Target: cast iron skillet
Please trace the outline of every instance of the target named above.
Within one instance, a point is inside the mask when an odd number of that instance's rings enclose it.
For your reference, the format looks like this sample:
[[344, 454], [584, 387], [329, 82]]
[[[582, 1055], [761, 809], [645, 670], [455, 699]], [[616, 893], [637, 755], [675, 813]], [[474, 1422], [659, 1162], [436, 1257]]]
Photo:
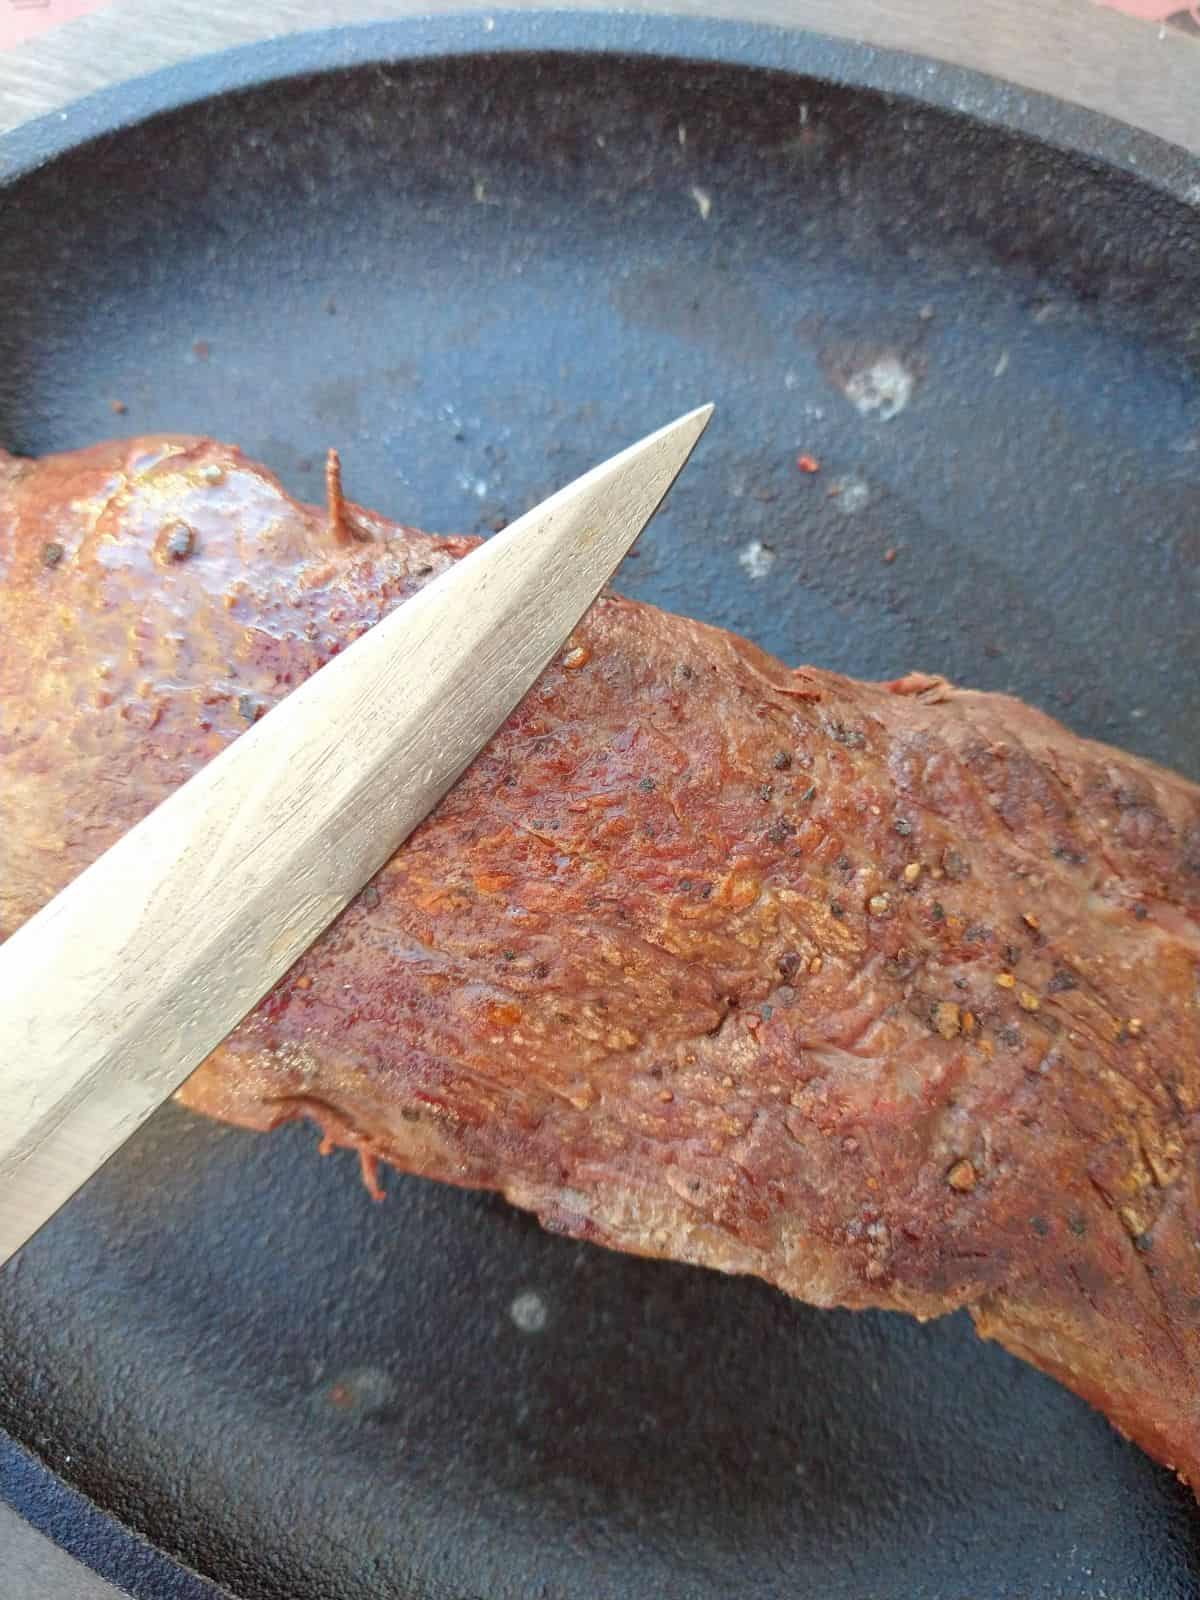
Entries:
[[[197, 430], [239, 442], [300, 493], [318, 496], [320, 453], [336, 442], [354, 496], [433, 529], [488, 529], [640, 432], [711, 396], [720, 406], [708, 439], [620, 580], [627, 591], [742, 631], [782, 656], [879, 676], [918, 666], [1023, 694], [1079, 727], [1200, 775], [1195, 713], [1200, 685], [1200, 341], [1194, 309], [1200, 246], [1189, 158], [1102, 122], [962, 75], [776, 31], [680, 21], [525, 16], [310, 36], [186, 68], [0, 141], [0, 439], [33, 454], [123, 431]], [[1200, 1521], [1187, 1493], [1061, 1388], [975, 1339], [964, 1317], [921, 1328], [902, 1317], [813, 1312], [756, 1283], [627, 1259], [552, 1237], [496, 1200], [395, 1177], [382, 1207], [368, 1201], [347, 1158], [319, 1162], [303, 1129], [257, 1139], [166, 1109], [0, 1279], [0, 1487], [31, 1519], [135, 1594], [293, 1600], [370, 1595], [456, 1600], [1079, 1597], [1192, 1596], [1200, 1579]], [[848, 372], [890, 362], [908, 403], [861, 414], [843, 392]], [[975, 118], [917, 104], [916, 92], [974, 109]]]

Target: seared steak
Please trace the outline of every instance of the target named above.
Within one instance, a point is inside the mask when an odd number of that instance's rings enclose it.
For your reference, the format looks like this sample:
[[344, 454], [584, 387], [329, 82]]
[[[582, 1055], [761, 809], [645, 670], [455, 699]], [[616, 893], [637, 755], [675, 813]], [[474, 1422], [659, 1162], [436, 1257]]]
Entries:
[[[895, 1307], [925, 1318], [968, 1306], [980, 1330], [1074, 1388], [1159, 1459], [1200, 1485], [1200, 788], [1151, 764], [1084, 740], [1024, 704], [916, 675], [883, 685], [783, 665], [737, 637], [608, 595], [487, 749], [414, 838], [186, 1086], [186, 1104], [255, 1129], [310, 1115], [330, 1142], [358, 1149], [372, 1185], [378, 1161], [458, 1184], [493, 1187], [553, 1228], [616, 1248], [758, 1275], [818, 1305]], [[13, 930], [158, 801], [327, 658], [471, 545], [425, 536], [343, 503], [334, 474], [328, 512], [299, 504], [235, 451], [203, 440], [153, 437], [32, 463], [0, 456], [0, 936]]]

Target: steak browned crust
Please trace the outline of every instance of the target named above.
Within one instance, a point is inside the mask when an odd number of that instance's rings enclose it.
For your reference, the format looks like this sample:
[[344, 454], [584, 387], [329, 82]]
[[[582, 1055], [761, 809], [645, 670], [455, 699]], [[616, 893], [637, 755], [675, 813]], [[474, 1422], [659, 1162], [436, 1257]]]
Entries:
[[[968, 1306], [980, 1330], [1077, 1390], [1159, 1459], [1200, 1485], [1200, 789], [1165, 770], [1080, 738], [1026, 705], [919, 676], [875, 686], [814, 669], [790, 670], [740, 638], [608, 596], [435, 814], [185, 1088], [189, 1106], [263, 1130], [305, 1113], [336, 1143], [419, 1174], [499, 1190], [553, 1228], [617, 1248], [756, 1274], [817, 1305], [884, 1306], [927, 1317]], [[297, 503], [235, 451], [199, 439], [159, 438], [111, 444], [33, 464], [0, 456], [0, 934], [8, 933], [295, 683], [470, 546], [470, 541], [430, 538], [339, 502], [331, 515]]]

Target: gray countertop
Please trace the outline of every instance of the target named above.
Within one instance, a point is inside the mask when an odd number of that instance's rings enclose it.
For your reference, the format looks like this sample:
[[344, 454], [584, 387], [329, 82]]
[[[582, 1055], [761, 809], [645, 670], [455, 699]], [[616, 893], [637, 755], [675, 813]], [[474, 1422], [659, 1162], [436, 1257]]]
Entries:
[[10, 1600], [111, 1600], [123, 1593], [92, 1574], [27, 1524], [0, 1501], [0, 1591]]
[[[1085, 105], [1196, 151], [1200, 149], [1200, 36], [1140, 23], [1084, 0], [989, 0], [966, 15], [962, 0], [642, 0], [637, 10], [713, 15], [799, 26], [885, 48], [899, 48], [984, 72]], [[0, 54], [0, 132], [61, 108], [89, 92], [201, 55], [299, 30], [409, 15], [490, 9], [472, 0], [263, 0], [253, 6], [233, 0], [113, 0], [110, 5]], [[92, 1576], [0, 1503], [0, 1593], [21, 1600], [111, 1600], [119, 1592]], [[612, 1], [576, 0], [576, 8], [616, 9]], [[530, 4], [530, 0], [503, 0], [506, 9]]]
[[[1087, 0], [991, 0], [967, 9], [960, 0], [644, 0], [624, 8], [617, 0], [576, 0], [557, 9], [623, 9], [724, 17], [803, 27], [885, 48], [900, 49], [981, 71], [1116, 117], [1190, 149], [1200, 149], [1200, 38], [1181, 30], [1142, 23]], [[103, 8], [0, 55], [0, 131], [68, 104], [85, 93], [212, 51], [296, 31], [406, 15], [524, 8], [547, 0], [504, 0], [501, 8], [470, 0], [263, 0], [252, 6], [225, 0], [113, 0]]]

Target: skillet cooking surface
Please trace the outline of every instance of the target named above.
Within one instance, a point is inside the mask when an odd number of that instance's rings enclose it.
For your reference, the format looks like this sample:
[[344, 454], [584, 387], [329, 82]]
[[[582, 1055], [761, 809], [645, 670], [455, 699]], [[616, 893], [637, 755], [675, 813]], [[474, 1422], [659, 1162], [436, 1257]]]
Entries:
[[[338, 444], [353, 497], [432, 530], [487, 530], [624, 443], [708, 397], [719, 403], [707, 440], [619, 580], [625, 591], [742, 631], [784, 657], [881, 677], [918, 666], [1024, 695], [1070, 722], [1199, 776], [1200, 415], [1196, 213], [1135, 180], [1021, 138], [873, 93], [743, 66], [540, 53], [366, 65], [199, 101], [57, 159], [9, 185], [0, 235], [0, 440], [34, 454], [135, 430], [211, 431], [271, 465], [297, 494], [319, 499], [321, 453]], [[964, 1316], [923, 1328], [896, 1316], [813, 1312], [754, 1282], [622, 1258], [549, 1236], [496, 1200], [391, 1176], [386, 1206], [370, 1203], [347, 1156], [318, 1163], [304, 1129], [256, 1139], [166, 1108], [0, 1279], [0, 1423], [39, 1460], [6, 1447], [0, 1482], [29, 1515], [139, 1593], [163, 1595], [168, 1573], [121, 1525], [247, 1600], [386, 1594], [432, 1600], [774, 1597], [1186, 1597], [1200, 1584], [1200, 1526], [1189, 1495], [1064, 1390], [975, 1338]]]

